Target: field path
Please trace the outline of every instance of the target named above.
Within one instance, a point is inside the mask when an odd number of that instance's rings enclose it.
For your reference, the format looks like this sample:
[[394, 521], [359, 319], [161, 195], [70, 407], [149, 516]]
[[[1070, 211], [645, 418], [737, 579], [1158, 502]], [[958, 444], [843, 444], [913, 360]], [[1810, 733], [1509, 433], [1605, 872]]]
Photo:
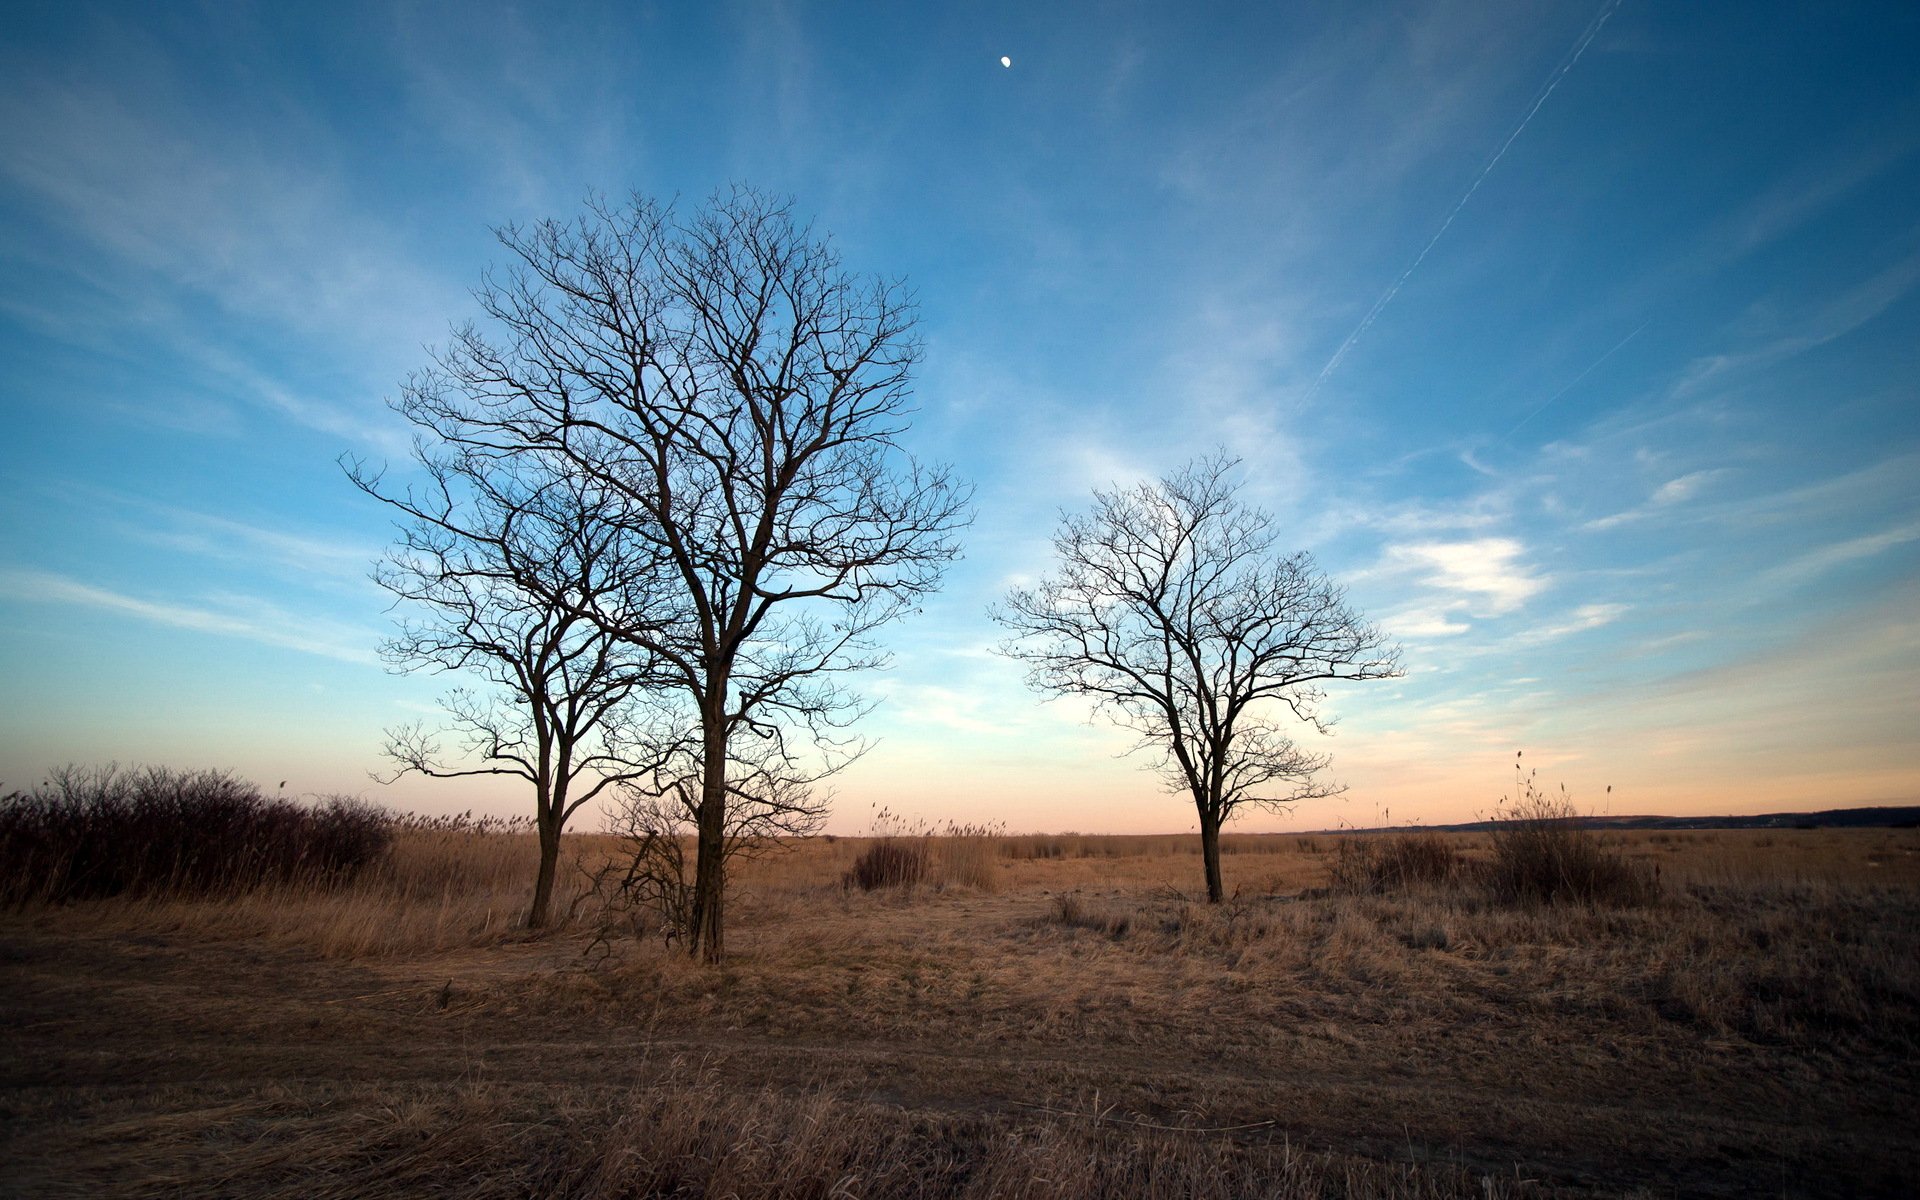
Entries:
[[1920, 1169], [1912, 1063], [1838, 1063], [1741, 1044], [1677, 1054], [1609, 1042], [1607, 1053], [1583, 1056], [1543, 1039], [1516, 1071], [1510, 1030], [1452, 1037], [1431, 1045], [1334, 1029], [1205, 1050], [1100, 1037], [1097, 1022], [1072, 1039], [1009, 1037], [1005, 1020], [974, 1037], [943, 1026], [924, 1036], [875, 1037], [861, 1030], [727, 1028], [724, 1013], [675, 1025], [642, 995], [570, 1005], [564, 983], [579, 947], [565, 942], [524, 944], [415, 962], [339, 964], [293, 949], [241, 940], [186, 946], [159, 934], [102, 929], [83, 934], [22, 920], [0, 929], [0, 1105], [13, 1194], [53, 1187], [105, 1145], [163, 1121], [207, 1120], [266, 1093], [297, 1103], [482, 1085], [519, 1092], [608, 1094], [689, 1070], [745, 1089], [829, 1089], [850, 1100], [927, 1112], [1171, 1125], [1392, 1160], [1439, 1160], [1574, 1188], [1693, 1195], [1896, 1194]]

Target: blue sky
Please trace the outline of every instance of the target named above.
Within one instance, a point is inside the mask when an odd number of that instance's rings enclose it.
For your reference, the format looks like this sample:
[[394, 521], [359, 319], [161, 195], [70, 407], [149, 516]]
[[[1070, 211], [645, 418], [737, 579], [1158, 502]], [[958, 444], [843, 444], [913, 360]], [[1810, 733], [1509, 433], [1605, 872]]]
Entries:
[[366, 574], [389, 526], [340, 476], [338, 454], [402, 457], [406, 436], [383, 402], [473, 304], [466, 291], [500, 255], [489, 226], [575, 212], [590, 190], [696, 201], [733, 180], [792, 195], [856, 268], [910, 280], [927, 342], [912, 444], [978, 484], [978, 518], [945, 593], [891, 635], [895, 666], [869, 680], [877, 748], [841, 780], [836, 828], [859, 831], [874, 806], [1035, 829], [1188, 829], [1192, 814], [1122, 751], [1128, 739], [1026, 691], [984, 611], [1009, 585], [1043, 574], [1058, 511], [1221, 446], [1243, 457], [1246, 490], [1406, 645], [1407, 678], [1337, 692], [1333, 771], [1351, 793], [1247, 828], [1470, 818], [1505, 790], [1515, 749], [1594, 809], [1704, 813], [1920, 800], [1920, 9], [1900, 4], [1473, 3], [1198, 5], [8, 5], [0, 36], [0, 667], [11, 693], [0, 727], [0, 782], [19, 787], [59, 762], [115, 760], [225, 766], [292, 792], [353, 791], [422, 810], [518, 807], [505, 788], [372, 783], [382, 727], [424, 714], [447, 680], [388, 676], [374, 656], [391, 617]]

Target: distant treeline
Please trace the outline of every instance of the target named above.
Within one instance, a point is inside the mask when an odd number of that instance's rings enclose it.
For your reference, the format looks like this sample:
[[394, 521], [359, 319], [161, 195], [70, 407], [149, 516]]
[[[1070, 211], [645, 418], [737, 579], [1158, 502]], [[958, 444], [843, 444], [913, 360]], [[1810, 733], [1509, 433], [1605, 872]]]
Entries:
[[[1745, 829], [1920, 828], [1920, 806], [1884, 806], [1805, 812], [1723, 816], [1593, 815], [1564, 818], [1565, 822], [1596, 830], [1712, 830]], [[1485, 832], [1503, 823], [1492, 819], [1463, 823], [1419, 827], [1444, 832]], [[1398, 826], [1373, 829], [1319, 831], [1326, 833], [1349, 832], [1386, 832], [1409, 827]]]

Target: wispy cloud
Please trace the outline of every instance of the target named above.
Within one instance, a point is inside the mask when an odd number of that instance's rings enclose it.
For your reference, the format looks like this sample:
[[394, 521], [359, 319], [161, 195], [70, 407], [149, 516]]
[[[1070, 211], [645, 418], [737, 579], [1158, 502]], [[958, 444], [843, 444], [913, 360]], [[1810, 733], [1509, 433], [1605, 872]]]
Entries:
[[1515, 538], [1492, 537], [1461, 541], [1388, 544], [1383, 565], [1390, 570], [1412, 571], [1423, 586], [1458, 597], [1457, 605], [1477, 617], [1490, 617], [1511, 614], [1548, 586], [1549, 581], [1524, 562], [1525, 547]]
[[[1911, 715], [1920, 700], [1920, 625], [1915, 587], [1904, 584], [1842, 614], [1843, 638], [1825, 626], [1803, 630], [1794, 638], [1766, 642], [1747, 653], [1653, 678], [1637, 677], [1579, 697], [1577, 734], [1587, 743], [1631, 759], [1660, 751], [1651, 734], [1680, 734], [1690, 779], [1674, 780], [1678, 793], [1704, 785], [1725, 787], [1727, 777], [1741, 777], [1753, 793], [1735, 802], [1751, 805], [1762, 792], [1797, 804], [1908, 803], [1920, 778], [1912, 748]], [[1650, 760], [1639, 767], [1651, 784], [1667, 769]]]
[[126, 489], [58, 478], [37, 483], [34, 490], [69, 512], [84, 512], [100, 527], [144, 543], [246, 568], [250, 577], [264, 568], [276, 569], [283, 578], [307, 586], [323, 582], [337, 590], [374, 591], [368, 576], [383, 547], [378, 543], [325, 529], [309, 518], [283, 524], [279, 515], [249, 506], [235, 506], [246, 518], [162, 502]]
[[1690, 499], [1712, 480], [1727, 474], [1727, 469], [1711, 469], [1693, 472], [1662, 484], [1649, 499], [1650, 504], [1663, 507], [1680, 503]]
[[1383, 624], [1396, 637], [1412, 640], [1456, 637], [1470, 632], [1472, 626], [1451, 615], [1449, 608], [1444, 606], [1425, 606], [1401, 610], [1388, 616]]
[[1920, 453], [1903, 453], [1823, 479], [1754, 496], [1719, 508], [1715, 515], [1730, 525], [1746, 529], [1834, 518], [1859, 522], [1875, 511], [1902, 511], [1910, 508], [1914, 497], [1913, 481], [1920, 476]]
[[[413, 125], [439, 139], [501, 210], [488, 220], [561, 215], [578, 204], [586, 187], [616, 188], [627, 184], [643, 130], [632, 124], [634, 112], [620, 85], [634, 73], [654, 74], [670, 49], [662, 39], [637, 37], [625, 11], [584, 6], [535, 12], [500, 6], [450, 29], [443, 12], [404, 5], [388, 12], [393, 41], [390, 52]], [[485, 62], [485, 72], [471, 69], [474, 62]]]
[[16, 121], [0, 171], [11, 186], [42, 201], [46, 215], [129, 262], [215, 296], [234, 312], [270, 312], [293, 327], [335, 334], [351, 329], [364, 337], [387, 337], [398, 328], [432, 336], [463, 294], [459, 288], [416, 265], [399, 237], [356, 209], [342, 180], [316, 171], [307, 157], [270, 153], [257, 142], [212, 140], [207, 127], [166, 99], [167, 85], [138, 77], [113, 83], [141, 89], [137, 96], [106, 90], [106, 80], [86, 86], [43, 78], [16, 79], [0, 102]]
[[1731, 474], [1731, 468], [1712, 468], [1695, 471], [1667, 481], [1656, 488], [1644, 503], [1631, 509], [1585, 522], [1580, 528], [1591, 531], [1602, 531], [1653, 518], [1668, 510], [1692, 500], [1717, 480]]
[[378, 661], [372, 649], [379, 637], [374, 633], [308, 614], [295, 614], [257, 598], [231, 594], [215, 597], [208, 606], [142, 598], [103, 588], [56, 573], [20, 568], [0, 568], [0, 597], [36, 603], [81, 606], [131, 617], [154, 624], [226, 636], [358, 664], [371, 664]]
[[406, 452], [410, 444], [410, 433], [400, 418], [367, 402], [370, 397], [362, 397], [358, 402], [323, 398], [297, 391], [230, 350], [210, 345], [189, 334], [172, 339], [175, 348], [224, 384], [229, 395], [286, 418], [309, 429], [349, 440], [355, 447], [394, 458]]
[[1913, 252], [1822, 303], [1811, 307], [1796, 305], [1783, 314], [1771, 303], [1749, 316], [1749, 324], [1774, 330], [1774, 334], [1745, 349], [1715, 353], [1697, 358], [1682, 372], [1670, 392], [1677, 397], [1695, 394], [1715, 382], [1759, 367], [1771, 365], [1837, 340], [1871, 322], [1920, 285], [1920, 252]]
[[338, 583], [365, 583], [378, 549], [342, 538], [302, 534], [170, 506], [155, 506], [150, 510], [161, 519], [161, 524], [136, 526], [135, 535], [153, 543], [215, 559], [255, 566], [266, 561], [309, 582], [319, 576]]
[[1501, 522], [1508, 514], [1504, 496], [1497, 492], [1480, 494], [1451, 507], [1417, 502], [1383, 508], [1368, 505], [1352, 513], [1354, 523], [1398, 536], [1484, 530]]
[[1729, 215], [1724, 224], [1724, 237], [1736, 252], [1747, 252], [1775, 241], [1812, 220], [1840, 200], [1915, 152], [1920, 139], [1910, 129], [1902, 136], [1832, 150], [1817, 162], [1801, 167], [1771, 185], [1742, 208]]
[[[14, 296], [8, 306], [43, 330], [110, 360], [145, 342], [157, 342], [207, 373], [190, 388], [215, 391], [319, 431], [392, 446], [383, 432], [377, 389], [349, 381], [347, 398], [314, 396], [302, 376], [338, 379], [339, 363], [354, 363], [354, 379], [398, 377], [471, 301], [462, 286], [421, 263], [408, 231], [363, 204], [352, 179], [330, 167], [336, 134], [291, 112], [272, 138], [250, 137], [242, 126], [210, 119], [191, 99], [179, 71], [143, 49], [115, 43], [90, 72], [61, 74], [20, 60], [0, 88], [0, 118], [9, 123], [8, 152], [0, 158], [0, 185], [33, 220], [11, 223], [0, 250], [61, 284], [45, 301]], [[282, 365], [269, 372], [252, 365], [262, 346], [274, 341]], [[239, 337], [208, 320], [208, 301], [243, 330]]]
[[1629, 611], [1629, 606], [1619, 603], [1591, 603], [1578, 606], [1563, 620], [1531, 630], [1521, 636], [1522, 641], [1533, 644], [1549, 641], [1602, 627], [1614, 622]]
[[[890, 723], [916, 727], [929, 727], [969, 734], [1007, 736], [1017, 731], [1019, 723], [1006, 721], [998, 710], [1005, 703], [991, 693], [972, 688], [964, 689], [928, 684], [914, 684], [886, 681], [872, 689], [885, 701], [885, 719]], [[1031, 709], [1031, 704], [1022, 704], [1023, 709]]]
[[1920, 540], [1920, 521], [1913, 521], [1898, 526], [1837, 541], [1814, 549], [1764, 572], [1756, 582], [1762, 590], [1801, 586], [1845, 565], [1878, 556], [1896, 548]]

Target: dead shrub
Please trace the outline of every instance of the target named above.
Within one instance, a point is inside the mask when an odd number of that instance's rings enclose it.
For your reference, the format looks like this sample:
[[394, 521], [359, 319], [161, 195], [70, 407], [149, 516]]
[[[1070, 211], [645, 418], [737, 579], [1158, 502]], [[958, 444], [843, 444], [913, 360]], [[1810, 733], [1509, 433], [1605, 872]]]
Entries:
[[1658, 897], [1658, 884], [1652, 873], [1604, 846], [1592, 832], [1581, 825], [1582, 815], [1562, 788], [1553, 794], [1540, 790], [1535, 773], [1522, 773], [1516, 764], [1516, 792], [1497, 809], [1490, 833], [1492, 857], [1481, 873], [1490, 896], [1502, 903], [1582, 903], [1591, 905], [1624, 906], [1646, 903]]
[[574, 902], [570, 920], [582, 905], [590, 905], [595, 931], [591, 946], [593, 954], [608, 954], [617, 938], [658, 935], [668, 944], [687, 937], [693, 922], [695, 888], [692, 838], [687, 832], [683, 807], [673, 799], [630, 791], [619, 796], [607, 828], [618, 840], [612, 853], [591, 869], [579, 864], [587, 885]]
[[1417, 886], [1446, 886], [1460, 879], [1465, 861], [1442, 835], [1430, 831], [1374, 837], [1346, 837], [1339, 840], [1329, 874], [1330, 885], [1334, 890], [1355, 895], [1377, 894]]
[[886, 888], [910, 888], [922, 882], [928, 872], [929, 854], [924, 840], [902, 841], [886, 838], [876, 842], [861, 853], [843, 879], [843, 888], [870, 891]]
[[236, 895], [270, 883], [334, 886], [351, 878], [386, 853], [394, 835], [392, 814], [348, 797], [332, 797], [313, 807], [263, 795], [258, 786], [222, 771], [185, 771], [162, 767], [121, 768], [118, 764], [99, 768], [65, 767], [34, 791], [0, 797], [0, 904], [21, 905], [120, 896]]

